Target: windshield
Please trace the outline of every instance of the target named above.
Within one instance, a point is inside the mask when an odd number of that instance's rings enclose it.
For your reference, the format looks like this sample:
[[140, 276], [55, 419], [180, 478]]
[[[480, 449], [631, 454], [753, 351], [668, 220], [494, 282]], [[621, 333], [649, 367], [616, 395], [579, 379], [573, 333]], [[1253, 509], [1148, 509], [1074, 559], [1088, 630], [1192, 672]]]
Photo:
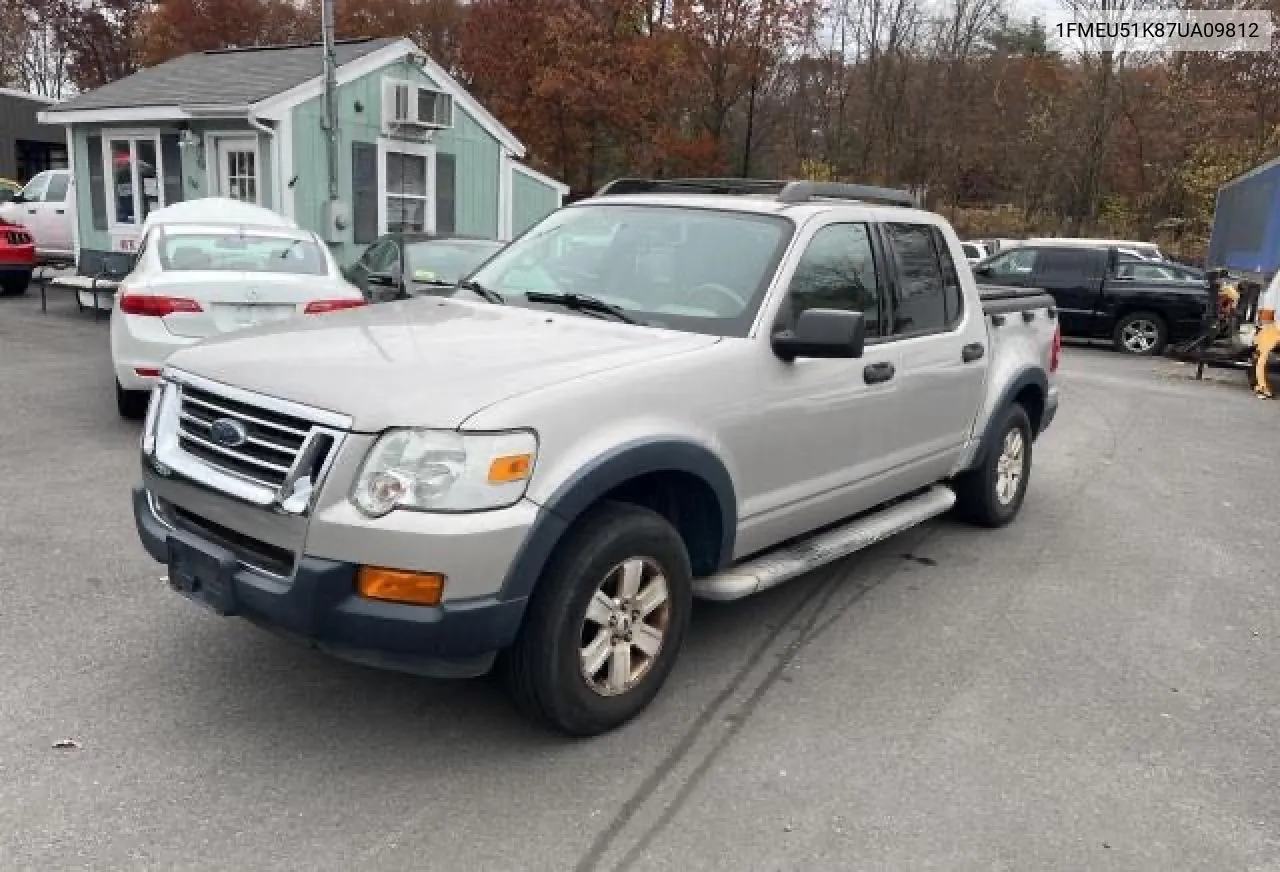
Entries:
[[318, 246], [310, 239], [278, 235], [259, 235], [229, 231], [224, 232], [169, 234], [163, 236], [159, 249], [159, 259], [165, 271], [227, 271], [270, 272], [307, 275], [326, 275], [327, 263]]
[[555, 211], [478, 270], [472, 279], [516, 305], [533, 305], [522, 296], [527, 293], [564, 293], [595, 297], [620, 308], [639, 321], [656, 326], [724, 336], [745, 336], [794, 227], [791, 220], [778, 216], [692, 208], [591, 203]]
[[477, 240], [431, 240], [409, 244], [405, 249], [407, 276], [411, 282], [456, 284], [502, 247], [503, 243]]

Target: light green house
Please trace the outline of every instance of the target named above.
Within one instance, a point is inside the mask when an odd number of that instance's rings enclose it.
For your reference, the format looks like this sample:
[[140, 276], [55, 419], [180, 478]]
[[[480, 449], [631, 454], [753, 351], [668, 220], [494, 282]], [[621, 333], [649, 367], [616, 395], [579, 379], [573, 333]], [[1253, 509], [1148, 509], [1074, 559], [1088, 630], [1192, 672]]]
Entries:
[[381, 38], [336, 43], [336, 121], [332, 193], [325, 115], [322, 49], [318, 44], [193, 52], [49, 107], [39, 120], [66, 127], [76, 197], [75, 243], [81, 273], [95, 273], [97, 264], [133, 250], [143, 218], [157, 207], [206, 196], [227, 196], [261, 205], [288, 216], [327, 239], [341, 262], [352, 262], [380, 233], [406, 230], [460, 234], [508, 240], [562, 204], [567, 187], [521, 163], [526, 151], [521, 142], [410, 40]]

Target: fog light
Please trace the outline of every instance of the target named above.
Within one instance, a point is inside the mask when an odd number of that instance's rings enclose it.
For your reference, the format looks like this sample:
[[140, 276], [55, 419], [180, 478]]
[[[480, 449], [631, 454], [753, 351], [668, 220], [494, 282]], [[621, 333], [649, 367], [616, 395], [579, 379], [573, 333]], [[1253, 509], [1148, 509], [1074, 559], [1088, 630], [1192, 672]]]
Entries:
[[360, 595], [370, 599], [416, 605], [435, 606], [441, 602], [446, 578], [443, 574], [415, 572], [366, 566], [362, 566], [358, 571], [357, 588]]

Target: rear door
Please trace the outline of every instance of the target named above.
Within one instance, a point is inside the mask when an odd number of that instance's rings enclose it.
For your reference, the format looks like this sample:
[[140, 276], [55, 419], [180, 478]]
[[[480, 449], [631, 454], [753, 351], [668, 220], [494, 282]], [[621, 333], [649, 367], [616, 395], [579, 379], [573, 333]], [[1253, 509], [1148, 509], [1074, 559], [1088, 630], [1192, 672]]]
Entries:
[[1104, 312], [1102, 292], [1110, 252], [1104, 248], [1061, 247], [1042, 249], [1036, 261], [1032, 285], [1047, 291], [1054, 299], [1059, 309], [1062, 331], [1070, 335], [1086, 337], [1105, 335], [1110, 332], [1109, 319]]
[[938, 226], [929, 223], [889, 222], [881, 225], [881, 241], [894, 268], [891, 279], [893, 316], [891, 335], [885, 340], [897, 350], [899, 373], [898, 407], [889, 418], [894, 424], [891, 470], [895, 471], [897, 491], [930, 484], [948, 474], [966, 443], [974, 414], [982, 402], [988, 357], [986, 324], [981, 310], [967, 311], [957, 265], [963, 256]]

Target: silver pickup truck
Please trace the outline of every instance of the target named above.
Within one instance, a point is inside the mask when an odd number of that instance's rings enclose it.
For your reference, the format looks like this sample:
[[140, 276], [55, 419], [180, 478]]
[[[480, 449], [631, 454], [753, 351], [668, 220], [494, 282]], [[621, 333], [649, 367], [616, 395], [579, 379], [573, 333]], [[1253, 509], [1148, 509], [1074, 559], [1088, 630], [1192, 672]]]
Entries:
[[624, 723], [649, 704], [669, 674], [687, 631], [693, 597], [727, 601], [757, 593], [947, 511], [990, 527], [1009, 523], [1019, 511], [1029, 481], [1033, 442], [1056, 414], [1059, 331], [1052, 299], [1031, 290], [979, 291], [951, 226], [892, 190], [846, 185], [718, 180], [618, 180], [590, 198], [550, 214], [454, 289], [437, 296], [302, 319], [213, 339], [173, 354], [152, 397], [141, 440], [142, 476], [132, 502], [142, 544], [168, 570], [171, 587], [223, 615], [237, 615], [353, 662], [435, 676], [474, 676], [500, 665], [522, 710], [570, 734], [590, 736]]

